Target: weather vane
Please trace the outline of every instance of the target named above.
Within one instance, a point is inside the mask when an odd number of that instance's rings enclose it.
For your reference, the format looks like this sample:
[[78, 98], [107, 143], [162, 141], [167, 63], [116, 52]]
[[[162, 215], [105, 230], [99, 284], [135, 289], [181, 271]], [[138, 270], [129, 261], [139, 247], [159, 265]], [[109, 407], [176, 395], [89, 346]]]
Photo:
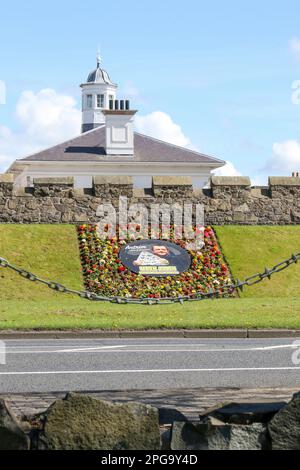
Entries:
[[97, 53], [97, 68], [98, 68], [100, 67], [101, 59], [102, 61], [100, 53], [100, 49], [98, 46]]

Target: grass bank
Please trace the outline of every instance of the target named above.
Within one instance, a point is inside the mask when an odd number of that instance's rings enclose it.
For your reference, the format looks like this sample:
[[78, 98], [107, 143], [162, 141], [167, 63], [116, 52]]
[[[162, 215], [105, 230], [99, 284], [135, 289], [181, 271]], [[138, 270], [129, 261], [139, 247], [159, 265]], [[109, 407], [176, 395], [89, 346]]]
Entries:
[[300, 298], [287, 299], [279, 298], [256, 298], [208, 300], [197, 302], [186, 303], [182, 305], [149, 306], [127, 305], [120, 305], [105, 303], [96, 303], [70, 297], [63, 297], [59, 299], [31, 301], [26, 302], [10, 300], [0, 304], [0, 329], [91, 329], [95, 328], [106, 329], [141, 329], [164, 328], [182, 328], [186, 329], [195, 328], [283, 328], [300, 329]]
[[[201, 328], [300, 328], [300, 263], [255, 287], [246, 288], [241, 298], [213, 300], [161, 306], [117, 305], [108, 303], [91, 302], [69, 295], [56, 293], [44, 286], [33, 283], [4, 268], [0, 268], [0, 329], [106, 329]], [[75, 227], [64, 225], [0, 225], [0, 255], [18, 266], [28, 269], [42, 277], [56, 281], [76, 289], [82, 289], [82, 281]], [[216, 231], [229, 265], [234, 276], [240, 278], [264, 269], [300, 250], [300, 227], [226, 227], [217, 227]]]
[[[265, 226], [225, 226], [221, 227], [214, 227], [222, 248], [223, 253], [230, 267], [233, 276], [242, 280], [247, 276], [264, 271], [265, 267], [271, 267], [289, 257], [294, 253], [300, 253], [300, 226], [277, 226], [273, 227]], [[245, 289], [241, 296], [247, 298], [278, 297], [287, 299], [291, 297], [300, 297], [300, 262], [290, 267], [286, 270], [273, 276], [271, 280], [267, 280], [255, 286]]]

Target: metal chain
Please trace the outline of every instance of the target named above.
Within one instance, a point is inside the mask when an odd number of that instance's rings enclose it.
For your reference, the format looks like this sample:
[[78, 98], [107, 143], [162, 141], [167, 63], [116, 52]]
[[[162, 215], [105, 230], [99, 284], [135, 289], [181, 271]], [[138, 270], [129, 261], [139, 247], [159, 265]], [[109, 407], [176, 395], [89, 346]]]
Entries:
[[51, 289], [58, 292], [77, 295], [84, 299], [98, 301], [106, 301], [119, 304], [146, 304], [151, 305], [155, 304], [178, 303], [183, 303], [186, 301], [198, 301], [206, 299], [214, 299], [219, 298], [226, 293], [229, 295], [236, 291], [243, 291], [244, 286], [252, 286], [261, 282], [267, 278], [270, 280], [273, 275], [282, 271], [297, 263], [300, 259], [300, 253], [291, 255], [291, 257], [277, 264], [270, 269], [266, 268], [262, 273], [258, 273], [248, 277], [246, 277], [243, 282], [238, 279], [235, 283], [224, 286], [220, 289], [211, 289], [207, 292], [203, 292], [199, 291], [192, 296], [165, 297], [161, 298], [146, 298], [140, 297], [136, 298], [112, 296], [103, 296], [87, 291], [81, 291], [70, 289], [59, 283], [52, 281], [48, 281], [37, 276], [29, 271], [15, 266], [11, 264], [5, 259], [0, 257], [0, 267], [8, 268], [18, 273], [23, 277], [33, 282], [41, 283], [47, 286]]

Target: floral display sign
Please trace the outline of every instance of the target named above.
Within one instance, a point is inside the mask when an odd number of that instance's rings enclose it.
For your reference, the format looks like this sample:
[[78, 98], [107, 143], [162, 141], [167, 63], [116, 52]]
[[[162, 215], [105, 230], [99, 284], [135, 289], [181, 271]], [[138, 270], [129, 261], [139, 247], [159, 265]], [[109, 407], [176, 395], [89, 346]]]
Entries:
[[177, 244], [162, 240], [137, 240], [139, 241], [132, 242], [122, 247], [119, 253], [119, 257], [123, 265], [133, 272], [144, 275], [162, 277], [178, 275], [188, 270], [191, 264], [191, 257], [187, 250]]
[[[174, 235], [175, 230], [171, 230], [171, 236], [169, 240], [159, 240], [159, 245], [164, 246], [174, 245], [187, 254], [189, 261], [186, 271], [175, 274], [166, 274], [162, 277], [143, 274], [127, 267], [122, 261], [122, 250], [134, 241], [129, 237], [121, 240], [116, 236], [100, 237], [97, 226], [92, 224], [85, 224], [77, 227], [81, 260], [85, 286], [88, 291], [107, 296], [115, 296], [133, 298], [158, 298], [188, 296], [192, 298], [201, 292], [208, 293], [211, 289], [218, 290], [221, 296], [226, 297], [230, 296], [226, 287], [232, 283], [231, 276], [223, 257], [214, 232], [211, 227], [206, 227], [204, 231], [204, 246], [199, 250], [186, 249], [191, 246], [188, 240], [182, 239], [177, 240]], [[144, 238], [139, 242], [144, 243]], [[107, 233], [110, 227], [106, 227]]]

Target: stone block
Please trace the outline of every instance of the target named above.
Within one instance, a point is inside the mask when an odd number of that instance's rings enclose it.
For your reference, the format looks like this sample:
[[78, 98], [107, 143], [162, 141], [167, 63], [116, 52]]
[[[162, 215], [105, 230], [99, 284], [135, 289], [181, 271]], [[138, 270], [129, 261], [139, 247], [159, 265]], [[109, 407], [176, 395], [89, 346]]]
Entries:
[[212, 176], [211, 179], [211, 186], [232, 186], [249, 187], [251, 186], [251, 182], [249, 177], [237, 176]]
[[251, 424], [257, 422], [266, 423], [287, 404], [284, 402], [266, 402], [258, 403], [260, 402], [246, 403], [232, 403], [229, 403], [206, 410], [206, 412], [200, 415], [200, 419], [203, 423], [208, 417], [213, 417], [220, 420], [224, 423], [235, 424]]
[[41, 177], [39, 178], [34, 178], [33, 181], [34, 186], [69, 186], [73, 187], [74, 183], [74, 178], [72, 177]]
[[74, 183], [74, 177], [66, 177], [54, 178], [34, 178], [33, 182], [34, 186], [34, 195], [37, 197], [52, 197], [50, 198], [57, 197], [66, 197], [64, 198], [74, 197], [73, 191]]
[[0, 199], [3, 198], [11, 197], [13, 192], [14, 182], [14, 178], [12, 174], [7, 173], [5, 174], [0, 174]]
[[3, 173], [5, 174], [0, 174], [0, 184], [3, 183], [13, 183], [14, 181], [14, 175], [10, 173]]
[[300, 450], [300, 393], [294, 395], [293, 399], [275, 415], [273, 419], [269, 422], [268, 429], [270, 435], [272, 450]]
[[133, 185], [133, 180], [131, 176], [116, 176], [112, 175], [110, 176], [94, 176], [93, 179], [93, 186], [105, 185], [120, 186], [118, 185], [125, 186], [129, 186]]
[[269, 185], [270, 187], [285, 186], [291, 186], [300, 187], [300, 177], [269, 177], [268, 182], [269, 180]]
[[0, 450], [28, 450], [30, 444], [29, 439], [25, 433], [24, 433], [19, 424], [6, 402], [2, 399], [0, 399]]
[[132, 197], [133, 193], [133, 181], [132, 177], [126, 176], [95, 176], [93, 179], [93, 187], [94, 195], [101, 198], [102, 200], [114, 198], [118, 198], [119, 196], [123, 196]]
[[171, 450], [175, 451], [180, 450], [258, 450], [265, 450], [269, 448], [269, 443], [267, 438], [266, 425], [259, 423], [255, 423], [251, 425], [237, 425], [231, 424], [219, 425], [215, 425], [208, 423], [174, 422], [172, 427], [171, 446]]
[[212, 197], [216, 199], [224, 200], [229, 199], [238, 203], [238, 200], [241, 199], [240, 203], [246, 200], [251, 197], [251, 182], [249, 177], [246, 177], [212, 176], [211, 181], [211, 185]]
[[58, 400], [48, 408], [45, 414], [43, 428], [38, 439], [38, 449], [62, 450], [158, 450], [160, 446], [160, 435], [158, 410], [150, 406], [137, 403], [117, 404], [95, 399], [88, 396], [73, 394], [69, 394], [62, 400]]
[[181, 198], [183, 199], [192, 197], [193, 193], [193, 186], [191, 177], [171, 176], [154, 176], [152, 179], [152, 188], [154, 196], [162, 198], [166, 203], [165, 199], [172, 199], [172, 202], [177, 202]]
[[191, 187], [193, 186], [192, 179], [191, 177], [177, 176], [153, 176], [152, 179], [152, 183], [153, 187], [158, 186], [166, 187], [170, 186], [174, 187], [179, 186], [185, 186]]

